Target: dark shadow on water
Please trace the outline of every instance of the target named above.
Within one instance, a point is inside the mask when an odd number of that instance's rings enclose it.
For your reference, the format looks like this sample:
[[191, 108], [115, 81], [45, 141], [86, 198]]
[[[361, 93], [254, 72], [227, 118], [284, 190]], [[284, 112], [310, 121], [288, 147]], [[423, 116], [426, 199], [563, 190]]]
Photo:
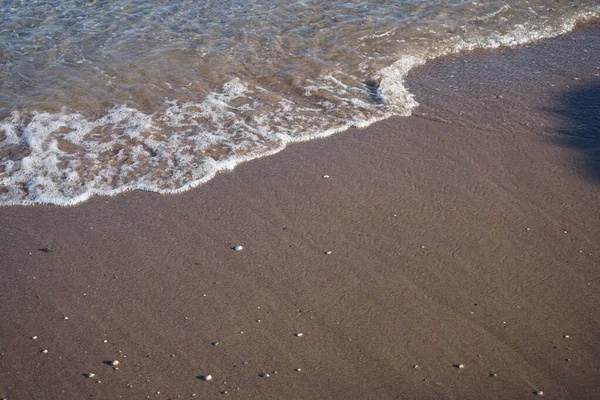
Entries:
[[375, 80], [369, 80], [365, 82], [364, 81], [365, 89], [369, 97], [369, 100], [373, 103], [377, 104], [381, 104], [383, 103], [383, 99], [380, 94], [379, 92], [380, 86], [380, 82]]
[[561, 145], [575, 149], [581, 152], [586, 166], [585, 175], [590, 178], [600, 183], [600, 81], [590, 85], [567, 92], [558, 98], [557, 106], [550, 111], [561, 116], [564, 120], [564, 124], [558, 131], [559, 135], [557, 140]]

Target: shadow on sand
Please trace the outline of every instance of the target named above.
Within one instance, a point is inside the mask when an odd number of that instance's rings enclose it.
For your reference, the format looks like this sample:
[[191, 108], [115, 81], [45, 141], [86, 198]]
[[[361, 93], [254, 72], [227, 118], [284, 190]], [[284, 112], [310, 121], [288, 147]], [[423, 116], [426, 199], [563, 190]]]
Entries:
[[586, 166], [584, 174], [600, 184], [600, 82], [597, 82], [565, 93], [558, 98], [557, 106], [550, 111], [562, 117], [565, 122], [562, 128], [558, 130], [558, 144], [576, 149], [584, 156], [583, 162]]

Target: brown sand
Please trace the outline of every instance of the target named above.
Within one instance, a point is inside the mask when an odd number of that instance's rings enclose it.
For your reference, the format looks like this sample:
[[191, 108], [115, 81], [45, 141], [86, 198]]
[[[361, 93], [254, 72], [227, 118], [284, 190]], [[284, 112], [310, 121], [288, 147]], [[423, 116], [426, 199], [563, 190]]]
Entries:
[[[246, 399], [516, 399], [532, 397], [537, 390], [552, 399], [591, 399], [600, 397], [600, 202], [598, 171], [598, 87], [597, 52], [575, 64], [565, 54], [599, 45], [600, 29], [596, 27], [529, 48], [443, 60], [414, 73], [411, 83], [422, 106], [417, 112], [425, 116], [393, 119], [318, 141], [291, 146], [278, 155], [250, 162], [185, 195], [168, 196], [136, 192], [114, 198], [96, 198], [77, 207], [13, 207], [0, 209], [2, 252], [0, 290], [0, 395], [9, 399], [156, 399], [232, 397]], [[541, 69], [560, 86], [554, 91], [507, 66], [529, 57], [539, 60], [549, 54], [564, 63], [547, 61]], [[471, 66], [461, 75], [453, 102], [446, 106], [432, 93], [448, 79], [446, 69], [465, 61]], [[501, 99], [480, 88], [486, 80], [503, 90]], [[505, 72], [504, 80], [482, 72], [483, 65]], [[586, 71], [577, 81], [564, 71]], [[118, 371], [104, 362], [119, 359]], [[197, 378], [209, 374], [214, 378], [209, 383]]]

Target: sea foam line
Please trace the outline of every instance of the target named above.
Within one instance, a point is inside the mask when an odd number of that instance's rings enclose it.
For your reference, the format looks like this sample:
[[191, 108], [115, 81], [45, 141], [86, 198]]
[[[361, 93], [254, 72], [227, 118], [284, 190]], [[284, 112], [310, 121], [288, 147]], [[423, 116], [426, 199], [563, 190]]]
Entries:
[[[56, 142], [46, 140], [51, 133], [63, 127], [71, 129], [63, 138], [84, 146], [88, 145], [102, 150], [103, 143], [85, 143], [85, 134], [95, 128], [110, 125], [120, 127], [124, 137], [136, 138], [144, 131], [153, 129], [153, 119], [164, 119], [165, 115], [145, 114], [140, 111], [122, 106], [116, 107], [104, 116], [94, 121], [88, 121], [78, 113], [63, 113], [57, 114], [41, 113], [33, 114], [26, 124], [22, 122], [26, 117], [15, 112], [12, 116], [0, 122], [0, 130], [4, 131], [4, 139], [0, 146], [5, 147], [25, 146], [31, 151], [18, 162], [9, 160], [3, 163], [4, 173], [0, 175], [0, 186], [8, 187], [8, 194], [0, 198], [0, 206], [50, 204], [70, 206], [83, 202], [94, 196], [113, 196], [126, 191], [139, 190], [168, 194], [180, 193], [208, 182], [219, 172], [232, 169], [240, 163], [280, 152], [290, 143], [300, 142], [322, 138], [353, 128], [362, 128], [392, 116], [408, 116], [418, 105], [413, 94], [405, 87], [405, 78], [412, 69], [432, 59], [475, 49], [492, 49], [502, 47], [512, 47], [565, 34], [573, 30], [577, 24], [589, 22], [598, 19], [600, 6], [571, 17], [566, 17], [555, 27], [548, 26], [534, 27], [527, 25], [516, 26], [510, 33], [463, 39], [458, 37], [445, 41], [436, 50], [414, 55], [403, 56], [379, 72], [379, 93], [387, 105], [385, 110], [369, 118], [346, 121], [337, 126], [304, 134], [300, 136], [281, 133], [257, 132], [272, 137], [277, 145], [240, 155], [232, 155], [223, 160], [204, 160], [201, 171], [202, 177], [181, 184], [175, 188], [161, 188], [142, 179], [112, 187], [94, 187], [95, 182], [82, 182], [88, 185], [83, 193], [72, 196], [66, 196], [59, 193], [38, 193], [33, 196], [20, 197], [15, 189], [11, 195], [11, 186], [35, 183], [39, 176], [50, 173], [60, 174], [61, 160], [56, 156], [61, 153]], [[226, 118], [227, 102], [236, 97], [250, 95], [246, 86], [237, 79], [225, 84], [223, 93], [214, 94], [194, 113], [213, 119]], [[172, 113], [167, 120], [173, 126], [187, 126], [183, 116], [172, 111], [181, 105], [174, 104], [166, 110]], [[147, 138], [147, 143], [156, 147], [157, 151], [178, 145], [177, 138], [170, 137], [166, 143]], [[65, 172], [63, 178], [66, 182], [76, 180], [77, 176]], [[95, 153], [91, 152], [85, 156], [93, 159]], [[67, 164], [75, 164], [78, 160], [67, 160]], [[226, 114], [218, 114], [219, 109]], [[249, 131], [256, 128], [246, 127]]]

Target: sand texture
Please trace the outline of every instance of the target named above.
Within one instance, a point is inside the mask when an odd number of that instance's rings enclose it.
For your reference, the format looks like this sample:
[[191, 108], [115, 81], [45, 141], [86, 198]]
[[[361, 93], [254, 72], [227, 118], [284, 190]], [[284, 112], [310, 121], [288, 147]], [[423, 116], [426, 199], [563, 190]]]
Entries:
[[188, 193], [168, 196], [137, 192], [111, 198], [95, 198], [77, 207], [9, 207], [0, 209], [0, 396], [9, 399], [210, 399], [227, 397], [242, 399], [525, 399], [541, 394], [548, 399], [600, 399], [600, 134], [598, 129], [600, 86], [600, 30], [597, 26], [526, 48], [448, 58], [413, 72], [408, 83], [421, 105], [414, 117], [392, 119], [325, 139], [294, 145], [275, 156], [249, 162]]

